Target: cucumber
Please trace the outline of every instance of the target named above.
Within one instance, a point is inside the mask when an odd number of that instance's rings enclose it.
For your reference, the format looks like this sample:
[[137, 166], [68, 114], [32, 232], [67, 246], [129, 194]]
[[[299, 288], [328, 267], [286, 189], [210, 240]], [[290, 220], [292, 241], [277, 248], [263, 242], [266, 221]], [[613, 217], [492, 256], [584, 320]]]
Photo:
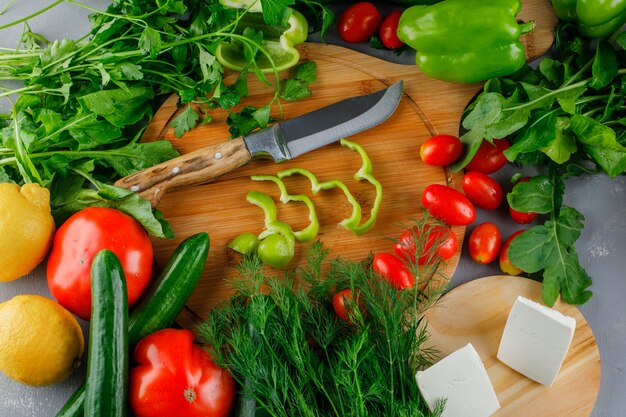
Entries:
[[[209, 235], [203, 232], [192, 236], [184, 240], [177, 248], [170, 258], [159, 276], [139, 303], [133, 310], [129, 318], [129, 345], [133, 346], [144, 337], [161, 329], [171, 326], [195, 287], [204, 268], [210, 245]], [[82, 417], [84, 412], [85, 384], [83, 383], [68, 400], [56, 417]]]
[[102, 250], [94, 257], [91, 269], [91, 283], [92, 309], [90, 325], [88, 363], [87, 368], [87, 380], [85, 392], [85, 415], [91, 417], [125, 417], [127, 413], [127, 394], [129, 357], [128, 336], [128, 305], [126, 283], [123, 268], [118, 258], [109, 250]]

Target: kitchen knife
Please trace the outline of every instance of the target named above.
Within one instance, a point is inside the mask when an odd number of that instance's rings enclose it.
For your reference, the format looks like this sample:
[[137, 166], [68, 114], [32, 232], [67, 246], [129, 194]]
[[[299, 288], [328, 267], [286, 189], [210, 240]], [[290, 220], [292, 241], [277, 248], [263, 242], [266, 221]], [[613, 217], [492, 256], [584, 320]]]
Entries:
[[197, 150], [120, 179], [114, 185], [133, 191], [150, 202], [153, 207], [157, 205], [161, 197], [167, 190], [183, 186], [209, 182], [242, 166], [257, 157], [270, 157], [276, 162], [282, 162], [375, 126], [387, 119], [395, 110], [401, 98], [403, 85], [401, 81], [389, 87], [368, 95], [352, 97], [295, 118], [277, 123], [269, 127], [251, 134]]

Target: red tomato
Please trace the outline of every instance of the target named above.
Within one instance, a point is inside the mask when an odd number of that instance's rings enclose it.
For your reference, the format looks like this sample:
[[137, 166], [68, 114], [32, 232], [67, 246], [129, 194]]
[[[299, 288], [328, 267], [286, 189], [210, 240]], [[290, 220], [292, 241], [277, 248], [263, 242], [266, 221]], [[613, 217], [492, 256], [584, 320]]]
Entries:
[[493, 179], [485, 174], [477, 171], [470, 171], [463, 176], [462, 183], [462, 188], [466, 195], [475, 206], [487, 210], [494, 210], [501, 204], [503, 197], [503, 191], [499, 184]]
[[499, 265], [502, 272], [509, 275], [518, 275], [523, 272], [523, 271], [512, 264], [508, 256], [508, 249], [512, 240], [519, 235], [525, 231], [523, 230], [519, 230], [511, 235], [505, 242], [502, 247], [500, 251], [499, 258]]
[[473, 204], [460, 192], [450, 187], [437, 184], [430, 184], [424, 191], [422, 199], [422, 206], [426, 209], [434, 216], [442, 220], [451, 225], [457, 225], [461, 226], [470, 224], [475, 220], [476, 214]]
[[415, 285], [415, 276], [400, 259], [389, 253], [380, 253], [375, 256], [373, 262], [373, 268], [375, 272], [388, 281], [396, 288], [400, 290], [402, 289], [411, 288]]
[[504, 166], [508, 161], [503, 152], [511, 146], [509, 141], [505, 138], [501, 139], [495, 140], [493, 145], [487, 141], [483, 141], [475, 155], [466, 167], [465, 166], [466, 171], [477, 171], [488, 174], [495, 172]]
[[478, 225], [471, 233], [468, 240], [468, 246], [470, 257], [476, 262], [482, 264], [487, 264], [495, 260], [498, 256], [501, 244], [501, 235], [496, 225], [490, 222], [485, 222]]
[[[440, 226], [426, 225], [424, 228], [424, 233], [428, 233], [424, 248], [420, 248], [418, 262], [420, 266], [424, 265], [430, 260], [437, 258], [444, 260], [450, 259], [458, 250], [458, 240], [452, 229]], [[415, 239], [420, 231], [416, 228], [410, 228], [403, 232], [394, 248], [397, 255], [406, 261], [410, 261], [415, 263], [415, 255], [417, 251]], [[428, 256], [434, 243], [439, 245], [433, 257]]]
[[133, 305], [140, 297], [150, 282], [152, 276], [153, 250], [151, 242], [143, 227], [133, 218], [115, 209], [95, 207], [90, 207], [78, 212], [65, 221], [55, 234], [47, 265], [47, 280], [50, 291], [60, 304], [76, 315], [84, 320], [89, 320], [91, 311], [91, 296], [90, 273], [92, 261], [96, 253], [103, 249], [111, 250], [119, 259], [123, 267], [126, 279], [129, 306]]
[[397, 30], [402, 11], [393, 11], [383, 19], [379, 31], [379, 36], [384, 46], [389, 49], [397, 49], [405, 45], [398, 37], [397, 34]]
[[137, 345], [132, 356], [137, 365], [129, 372], [129, 403], [135, 417], [173, 416], [190, 417], [227, 417], [230, 413], [235, 395], [235, 383], [229, 372], [215, 365], [208, 352], [194, 342], [194, 335], [190, 330], [165, 329], [144, 337]]
[[[521, 212], [514, 209], [509, 206], [508, 209], [511, 217], [516, 223], [523, 224], [527, 224], [532, 222], [536, 218], [538, 214], [534, 212]], [[515, 184], [517, 184], [529, 181], [531, 177], [523, 177]]]
[[[356, 308], [361, 309], [358, 295], [352, 295], [351, 289], [345, 289], [337, 292], [333, 297], [332, 302], [334, 310], [338, 318], [343, 321], [350, 324], [353, 322], [350, 317], [353, 313], [350, 307], [353, 309]], [[345, 301], [350, 300], [349, 303]]]
[[439, 134], [431, 137], [422, 144], [420, 148], [420, 156], [423, 162], [429, 165], [440, 166], [445, 166], [450, 165], [460, 158], [463, 152], [463, 146], [459, 138], [455, 136], [443, 134]]
[[345, 42], [358, 43], [368, 41], [377, 31], [381, 22], [382, 16], [376, 7], [371, 2], [360, 2], [354, 4], [346, 9], [339, 18], [337, 30], [339, 35]]

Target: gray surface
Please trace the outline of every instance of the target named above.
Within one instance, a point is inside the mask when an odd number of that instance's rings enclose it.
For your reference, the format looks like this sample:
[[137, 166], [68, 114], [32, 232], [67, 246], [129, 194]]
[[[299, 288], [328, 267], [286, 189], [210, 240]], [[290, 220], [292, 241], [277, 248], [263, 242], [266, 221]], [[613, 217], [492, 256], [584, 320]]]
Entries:
[[[571, 179], [567, 186], [566, 204], [575, 207], [586, 216], [585, 228], [577, 246], [581, 262], [593, 279], [593, 298], [580, 309], [594, 332], [600, 351], [602, 363], [602, 380], [599, 396], [592, 417], [623, 417], [626, 409], [626, 305], [624, 299], [626, 295], [626, 217], [624, 210], [626, 203], [626, 177], [611, 179], [602, 175]], [[20, 385], [0, 374], [0, 417], [40, 417], [53, 416], [83, 379], [85, 365], [68, 380], [54, 386], [43, 388], [32, 388]], [[87, 11], [65, 3], [46, 13], [45, 17], [34, 19], [30, 22], [31, 28], [50, 39], [61, 37], [78, 38], [88, 31]], [[9, 299], [18, 294], [36, 294], [49, 295], [46, 283], [44, 267], [40, 266], [34, 273], [15, 282], [0, 284], [0, 302]], [[475, 264], [464, 254], [452, 281], [455, 286], [475, 278], [501, 273], [496, 263], [485, 266]], [[0, 17], [0, 25], [26, 15], [53, 2], [49, 0], [22, 0], [13, 5], [6, 14]], [[510, 223], [504, 208], [491, 212], [479, 211], [477, 222], [491, 220], [500, 226], [504, 236], [518, 229]], [[12, 47], [17, 43], [21, 27], [0, 30], [0, 46]], [[105, 8], [109, 1], [83, 0], [85, 4], [95, 7]], [[513, 171], [509, 169], [498, 173], [497, 177], [503, 184]], [[86, 336], [89, 324], [81, 322]], [[0, 5], [1, 10], [9, 0], [1, 0]]]

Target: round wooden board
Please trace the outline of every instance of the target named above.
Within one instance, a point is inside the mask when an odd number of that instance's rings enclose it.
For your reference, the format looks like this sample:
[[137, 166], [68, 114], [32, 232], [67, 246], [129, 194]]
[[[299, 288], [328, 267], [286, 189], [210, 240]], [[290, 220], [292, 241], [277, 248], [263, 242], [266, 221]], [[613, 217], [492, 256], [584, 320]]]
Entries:
[[554, 308], [564, 314], [575, 318], [577, 324], [572, 343], [555, 384], [549, 388], [531, 380], [513, 370], [498, 360], [496, 354], [509, 312], [518, 295], [541, 303], [541, 284], [530, 279], [510, 276], [492, 276], [473, 280], [454, 289], [440, 299], [440, 304], [428, 312], [428, 328], [431, 334], [430, 342], [440, 351], [443, 357], [471, 342], [481, 357], [502, 407], [491, 417], [552, 417], [556, 416], [579, 417], [589, 417], [597, 398], [600, 382], [600, 355], [592, 332], [585, 319], [576, 307], [558, 301]]

